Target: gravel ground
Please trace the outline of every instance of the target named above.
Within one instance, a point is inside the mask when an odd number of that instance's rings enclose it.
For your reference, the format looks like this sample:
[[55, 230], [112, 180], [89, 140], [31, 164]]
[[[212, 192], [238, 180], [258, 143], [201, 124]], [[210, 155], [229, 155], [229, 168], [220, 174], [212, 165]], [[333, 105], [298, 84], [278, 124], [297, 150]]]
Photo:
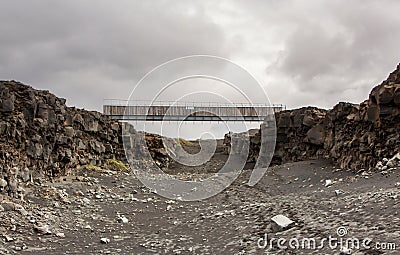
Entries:
[[[252, 170], [247, 170], [225, 191], [209, 199], [197, 202], [174, 201], [163, 198], [144, 187], [132, 173], [119, 173], [107, 171], [82, 171], [58, 180], [27, 186], [24, 201], [16, 201], [14, 205], [4, 197], [2, 203], [3, 210], [0, 214], [0, 254], [207, 254], [341, 254], [400, 254], [400, 222], [398, 214], [399, 204], [400, 178], [398, 170], [383, 173], [352, 172], [335, 168], [325, 161], [307, 161], [271, 167], [264, 178], [253, 188], [246, 184]], [[271, 217], [282, 214], [295, 222], [287, 229], [279, 229], [271, 223]], [[344, 241], [351, 238], [360, 240], [360, 249], [347, 250], [340, 247], [340, 238]], [[317, 248], [305, 246], [307, 238], [315, 240]], [[338, 238], [337, 242], [328, 243], [329, 237]], [[278, 238], [284, 238], [287, 243], [277, 243]], [[365, 240], [370, 248], [361, 245]], [[202, 173], [189, 173], [195, 177]]]

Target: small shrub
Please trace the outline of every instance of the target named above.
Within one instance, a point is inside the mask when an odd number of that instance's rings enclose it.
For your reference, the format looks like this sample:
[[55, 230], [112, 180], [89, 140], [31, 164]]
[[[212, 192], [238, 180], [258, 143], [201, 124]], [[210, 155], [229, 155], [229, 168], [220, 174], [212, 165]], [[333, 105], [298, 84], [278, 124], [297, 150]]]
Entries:
[[114, 159], [108, 159], [107, 162], [108, 166], [112, 169], [109, 170], [120, 171], [125, 171], [129, 170], [129, 167], [125, 165], [125, 164], [118, 160]]

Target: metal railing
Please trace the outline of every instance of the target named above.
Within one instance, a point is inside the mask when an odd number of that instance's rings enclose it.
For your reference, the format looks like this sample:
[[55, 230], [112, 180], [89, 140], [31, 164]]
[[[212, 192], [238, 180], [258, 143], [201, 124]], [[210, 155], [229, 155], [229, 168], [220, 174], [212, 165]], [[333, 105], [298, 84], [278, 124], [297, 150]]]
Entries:
[[249, 121], [261, 121], [267, 116], [273, 112], [278, 112], [286, 109], [286, 106], [279, 104], [270, 105], [266, 104], [250, 104], [242, 103], [228, 104], [213, 102], [179, 102], [159, 101], [155, 102], [145, 101], [132, 101], [113, 99], [105, 99], [103, 107], [103, 112], [111, 118], [123, 120], [143, 120], [160, 121], [164, 120], [175, 121], [238, 121], [242, 120]]

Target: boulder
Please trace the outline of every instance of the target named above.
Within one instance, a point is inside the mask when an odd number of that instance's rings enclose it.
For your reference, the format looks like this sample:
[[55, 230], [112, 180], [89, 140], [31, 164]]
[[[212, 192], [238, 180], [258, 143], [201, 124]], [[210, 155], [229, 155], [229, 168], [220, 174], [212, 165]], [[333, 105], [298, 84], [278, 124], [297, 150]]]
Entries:
[[271, 218], [272, 226], [273, 231], [279, 232], [280, 231], [286, 230], [292, 227], [295, 223], [295, 222], [291, 220], [287, 217], [283, 215], [277, 215]]
[[14, 111], [14, 105], [15, 97], [14, 95], [9, 98], [5, 99], [4, 98], [1, 102], [0, 107], [1, 112], [8, 113]]
[[378, 104], [388, 104], [392, 101], [394, 96], [392, 87], [386, 86], [384, 86], [379, 90], [378, 95]]
[[325, 138], [325, 129], [323, 125], [321, 124], [319, 124], [314, 126], [307, 132], [307, 136], [308, 142], [309, 142], [316, 145], [323, 145]]

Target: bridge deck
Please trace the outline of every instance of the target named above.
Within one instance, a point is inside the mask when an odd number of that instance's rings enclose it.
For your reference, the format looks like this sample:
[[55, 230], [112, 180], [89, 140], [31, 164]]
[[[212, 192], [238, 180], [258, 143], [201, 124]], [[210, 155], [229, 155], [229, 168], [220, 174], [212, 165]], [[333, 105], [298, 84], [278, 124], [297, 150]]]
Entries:
[[112, 104], [108, 103], [108, 104], [103, 105], [103, 112], [112, 119], [144, 121], [161, 121], [165, 120], [170, 121], [263, 121], [265, 117], [274, 112], [285, 110], [285, 105], [247, 105], [241, 104], [235, 105], [209, 104], [208, 106], [204, 105], [196, 105], [196, 103], [175, 105], [168, 105], [159, 103], [155, 105], [132, 105]]

